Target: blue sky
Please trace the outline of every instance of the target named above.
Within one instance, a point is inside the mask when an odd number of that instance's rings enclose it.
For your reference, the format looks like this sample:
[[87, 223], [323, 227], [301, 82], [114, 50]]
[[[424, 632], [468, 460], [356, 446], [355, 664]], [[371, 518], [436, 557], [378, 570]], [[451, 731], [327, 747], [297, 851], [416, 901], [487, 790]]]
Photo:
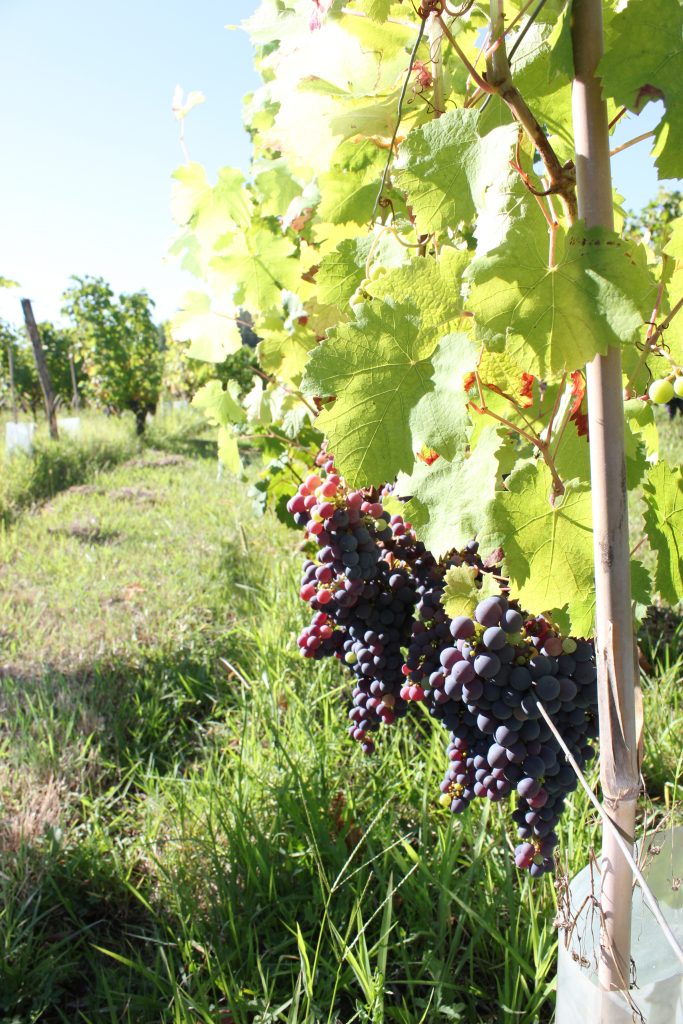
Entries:
[[[32, 298], [37, 319], [58, 318], [61, 294], [71, 274], [102, 275], [118, 292], [145, 288], [157, 302], [157, 316], [164, 319], [174, 311], [185, 289], [197, 283], [163, 260], [174, 228], [169, 213], [170, 174], [182, 161], [177, 125], [170, 112], [174, 86], [203, 91], [207, 100], [187, 118], [186, 137], [192, 158], [205, 164], [210, 175], [226, 163], [247, 170], [250, 144], [241, 124], [241, 97], [259, 83], [251, 65], [251, 49], [245, 33], [224, 28], [249, 16], [258, 5], [257, 0], [201, 0], [193, 5], [177, 0], [118, 0], [117, 4], [90, 0], [0, 0], [0, 93], [3, 97], [3, 158], [0, 162], [0, 274], [20, 281], [21, 291], [0, 293], [0, 316], [19, 321], [19, 294]], [[614, 181], [632, 209], [640, 208], [658, 189], [646, 141], [614, 159]], [[653, 108], [641, 118], [619, 127], [615, 145], [656, 124]]]

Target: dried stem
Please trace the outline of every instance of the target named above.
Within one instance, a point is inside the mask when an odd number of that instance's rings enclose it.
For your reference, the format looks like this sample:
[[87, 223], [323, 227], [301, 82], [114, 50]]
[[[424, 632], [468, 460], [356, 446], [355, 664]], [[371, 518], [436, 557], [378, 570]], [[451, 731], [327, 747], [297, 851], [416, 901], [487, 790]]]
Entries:
[[654, 137], [656, 131], [652, 130], [640, 135], [610, 151], [610, 157], [612, 157], [636, 144], [649, 138]]

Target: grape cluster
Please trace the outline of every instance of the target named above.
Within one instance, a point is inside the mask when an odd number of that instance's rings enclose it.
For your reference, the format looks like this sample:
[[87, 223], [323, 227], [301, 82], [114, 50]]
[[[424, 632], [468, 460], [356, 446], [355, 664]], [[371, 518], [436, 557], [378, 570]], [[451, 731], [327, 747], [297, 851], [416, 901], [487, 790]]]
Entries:
[[536, 877], [551, 869], [556, 827], [576, 778], [538, 705], [543, 707], [581, 767], [595, 754], [590, 742], [597, 734], [596, 668], [593, 647], [588, 641], [564, 637], [546, 618], [529, 616], [502, 594], [481, 599], [471, 617], [463, 614], [451, 620], [442, 603], [446, 571], [452, 566], [470, 565], [479, 579], [498, 570], [482, 562], [475, 540], [438, 561], [416, 537], [410, 523], [385, 511], [375, 491], [349, 489], [328, 455], [320, 454], [320, 472], [309, 475], [287, 507], [318, 550], [304, 563], [300, 597], [310, 605], [314, 616], [297, 641], [305, 658], [337, 657], [354, 676], [349, 732], [367, 755], [374, 751], [373, 733], [406, 714], [411, 703], [418, 702], [449, 730], [448, 767], [441, 785], [440, 803], [455, 813], [463, 812], [475, 797], [498, 801], [516, 792], [515, 821], [520, 842], [515, 851], [515, 863]]
[[314, 610], [313, 622], [301, 632], [298, 642], [304, 656], [315, 658], [334, 655], [355, 675], [349, 732], [367, 755], [375, 750], [372, 735], [382, 723], [388, 726], [407, 712], [407, 702], [401, 694], [404, 660], [402, 651], [409, 639], [416, 596], [411, 567], [426, 551], [402, 516], [391, 517], [371, 495], [348, 489], [328, 458], [323, 464], [324, 479], [318, 474], [310, 474], [287, 505], [298, 525], [304, 525], [307, 537], [317, 543], [316, 557], [305, 560], [300, 595]]
[[576, 787], [576, 777], [539, 708], [541, 703], [581, 768], [595, 753], [589, 741], [597, 735], [596, 670], [592, 643], [561, 636], [543, 617], [526, 619], [518, 607], [501, 596], [480, 601], [472, 617], [460, 616], [450, 622], [451, 642], [439, 651], [440, 668], [430, 675], [430, 686], [447, 696], [441, 707], [445, 722], [463, 706], [471, 717], [468, 723], [469, 736], [463, 738], [462, 729], [453, 731], [447, 754], [459, 770], [454, 775], [450, 764], [442, 789], [442, 803], [458, 813], [476, 795], [496, 800], [516, 790], [518, 806], [513, 815], [521, 842], [515, 852], [516, 864], [537, 876], [552, 868], [552, 851], [557, 841], [555, 827], [562, 813], [566, 796]]

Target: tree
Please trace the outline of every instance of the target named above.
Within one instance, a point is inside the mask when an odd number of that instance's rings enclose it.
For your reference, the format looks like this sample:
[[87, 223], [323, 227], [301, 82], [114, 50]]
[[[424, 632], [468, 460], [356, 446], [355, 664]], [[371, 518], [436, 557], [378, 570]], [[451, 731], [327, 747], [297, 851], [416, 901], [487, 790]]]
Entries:
[[14, 375], [14, 383], [17, 402], [24, 412], [29, 412], [34, 418], [43, 401], [32, 349], [23, 329], [17, 329], [5, 321], [0, 321], [0, 406], [10, 408], [11, 394], [9, 359], [10, 346], [12, 351]]
[[669, 239], [673, 222], [683, 214], [683, 194], [679, 191], [660, 187], [655, 198], [651, 200], [637, 213], [627, 213], [624, 225], [624, 235], [635, 240], [650, 245], [659, 257]]
[[116, 296], [103, 278], [73, 277], [74, 284], [64, 293], [63, 313], [71, 318], [78, 351], [86, 378], [84, 389], [87, 396], [98, 405], [114, 413], [130, 410], [135, 414], [137, 434], [144, 433], [146, 415], [154, 411], [160, 391], [163, 361], [160, 333], [152, 318], [153, 302], [144, 291]]
[[[609, 159], [609, 130], [627, 112], [666, 97], [652, 157], [663, 179], [683, 170], [676, 108], [681, 86], [667, 59], [672, 34], [681, 35], [683, 8], [673, 0], [657, 4], [661, 17], [652, 18], [645, 0], [610, 4], [606, 53], [599, 0], [534, 5], [496, 0], [483, 6], [427, 0], [415, 11], [389, 0], [265, 0], [248, 25], [264, 80], [246, 107], [255, 150], [250, 178], [223, 167], [214, 186], [192, 162], [175, 172], [174, 217], [182, 230], [174, 248], [184, 266], [205, 280], [206, 294], [192, 293], [183, 323], [209, 358], [225, 343], [225, 324], [243, 304], [253, 313], [265, 386], [259, 384], [240, 407], [233, 394], [218, 386], [203, 391], [200, 402], [235, 442], [223, 446], [233, 467], [237, 435], [259, 433], [271, 462], [264, 487], [282, 512], [282, 494], [297, 476], [305, 478], [288, 508], [313, 546], [322, 534], [326, 545], [307, 566], [302, 595], [316, 613], [301, 650], [342, 655], [356, 677], [355, 732], [369, 753], [371, 729], [405, 711], [400, 701], [423, 700], [432, 716], [475, 717], [470, 737], [502, 784], [518, 785], [520, 771], [504, 766], [500, 746], [521, 758], [528, 771], [515, 822], [523, 842], [518, 864], [538, 875], [551, 866], [545, 838], [574, 782], [570, 771], [556, 783], [507, 723], [517, 699], [491, 657], [476, 669], [477, 626], [457, 653], [479, 688], [465, 698], [439, 689], [439, 654], [457, 660], [450, 647], [436, 652], [420, 695], [403, 695], [396, 652], [393, 678], [367, 690], [377, 655], [346, 628], [373, 542], [376, 559], [387, 551], [387, 518], [379, 499], [397, 516], [407, 515], [442, 572], [450, 558], [480, 595], [486, 570], [494, 565], [506, 580], [506, 598], [528, 615], [525, 644], [542, 619], [552, 646], [590, 661], [593, 640], [599, 672], [601, 787], [609, 818], [632, 843], [638, 795], [633, 620], [655, 595], [677, 604], [683, 589], [677, 531], [683, 528], [683, 474], [658, 456], [652, 404], [682, 386], [683, 224], [679, 216], [656, 242], [664, 258], [655, 261], [634, 236], [615, 233]], [[601, 985], [606, 989], [629, 989], [631, 870], [608, 824], [603, 846]], [[524, 724], [549, 704], [548, 723], [539, 727], [545, 754], [559, 724], [572, 744], [576, 728], [562, 723], [561, 698], [535, 696], [514, 718]], [[629, 555], [626, 490], [639, 488], [646, 498], [636, 517], [653, 555], [650, 570]], [[429, 606], [437, 615], [421, 623], [421, 633], [445, 626], [442, 609], [454, 623], [472, 597], [462, 582]], [[323, 478], [299, 468], [324, 437]], [[474, 533], [483, 565], [461, 566]], [[417, 653], [401, 666], [409, 675], [423, 670], [425, 658]], [[454, 813], [463, 810], [462, 781], [450, 789]], [[590, 700], [574, 714], [584, 740]], [[499, 672], [507, 703], [485, 683]], [[363, 515], [362, 538], [353, 537], [353, 519]]]

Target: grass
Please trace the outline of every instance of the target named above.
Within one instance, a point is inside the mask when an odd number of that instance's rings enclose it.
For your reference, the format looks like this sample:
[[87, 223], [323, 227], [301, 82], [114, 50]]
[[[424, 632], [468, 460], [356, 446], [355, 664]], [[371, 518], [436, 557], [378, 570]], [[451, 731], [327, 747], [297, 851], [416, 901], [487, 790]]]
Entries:
[[[148, 425], [143, 439], [136, 438], [133, 415], [107, 418], [95, 412], [87, 411], [80, 413], [81, 427], [78, 436], [70, 436], [62, 431], [58, 441], [50, 440], [45, 422], [39, 422], [34, 438], [32, 455], [16, 452], [9, 456], [3, 446], [0, 450], [0, 524], [9, 524], [23, 510], [68, 488], [94, 479], [98, 472], [109, 469], [129, 459], [146, 448], [199, 456], [216, 457], [216, 444], [210, 432], [208, 437], [206, 421], [191, 408], [164, 416], [157, 416]], [[0, 419], [0, 427], [4, 433], [5, 417]]]
[[[553, 1012], [556, 894], [551, 880], [520, 877], [511, 862], [509, 813], [492, 804], [454, 820], [435, 806], [442, 771], [444, 736], [419, 714], [387, 733], [373, 759], [365, 759], [346, 736], [346, 689], [334, 666], [302, 662], [292, 641], [304, 618], [297, 595], [298, 563], [292, 536], [274, 520], [255, 517], [246, 486], [218, 479], [211, 461], [145, 453], [130, 464], [99, 474], [92, 487], [64, 492], [6, 532], [0, 546], [0, 802], [0, 1020], [7, 1022], [129, 1022], [133, 1024], [318, 1024], [450, 1022], [497, 1024], [548, 1022]], [[646, 783], [660, 810], [674, 805], [680, 780], [680, 625], [665, 642], [648, 639], [645, 652], [652, 668], [643, 679], [648, 740]], [[563, 826], [560, 858], [571, 872], [584, 863], [596, 835], [593, 813], [580, 793], [573, 796]]]

